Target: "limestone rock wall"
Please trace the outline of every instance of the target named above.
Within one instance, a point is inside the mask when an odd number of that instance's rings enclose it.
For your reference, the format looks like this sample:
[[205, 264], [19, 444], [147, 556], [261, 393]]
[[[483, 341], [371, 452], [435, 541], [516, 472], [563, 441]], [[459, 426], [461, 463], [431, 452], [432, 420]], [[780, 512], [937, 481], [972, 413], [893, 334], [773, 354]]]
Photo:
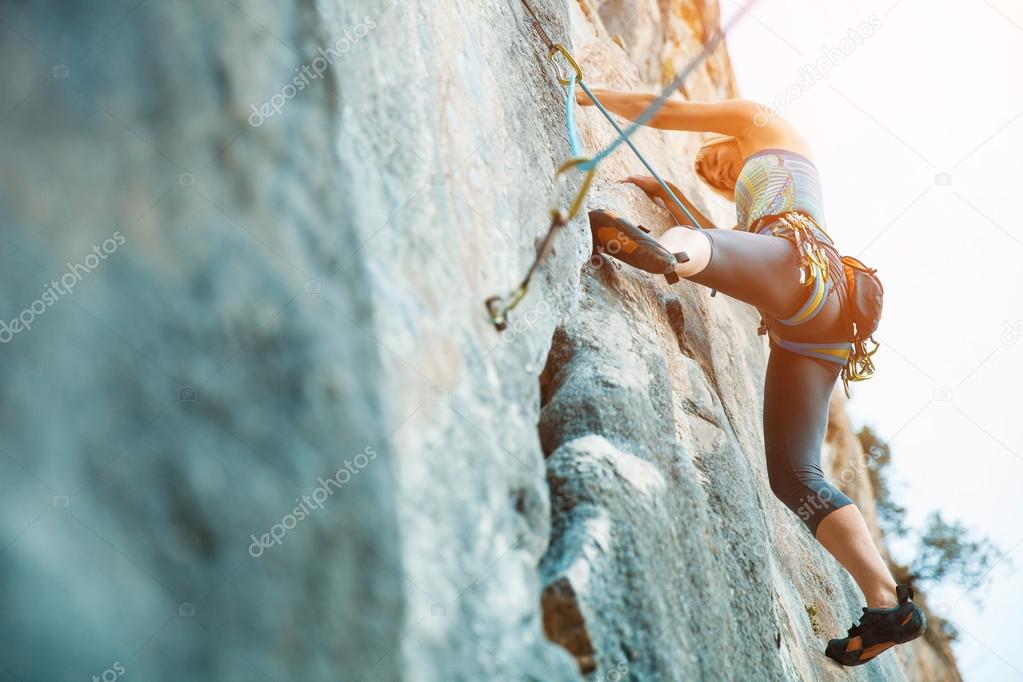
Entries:
[[[822, 656], [824, 641], [846, 628], [859, 607], [855, 585], [769, 492], [762, 457], [759, 404], [766, 350], [750, 308], [683, 283], [673, 287], [612, 262], [592, 261], [584, 216], [563, 229], [548, 262], [502, 335], [491, 326], [482, 302], [519, 281], [546, 227], [555, 167], [568, 155], [562, 90], [518, 1], [376, 3], [361, 0], [141, 3], [0, 3], [0, 149], [0, 274], [0, 466], [4, 511], [0, 518], [0, 680], [112, 679], [181, 680], [428, 680], [956, 679], [953, 660], [923, 640], [857, 670], [839, 670]], [[690, 58], [719, 22], [716, 2], [533, 0], [550, 33], [570, 46], [593, 84], [652, 89]], [[625, 150], [601, 165], [588, 205], [619, 210], [656, 231], [669, 227], [668, 214], [618, 179], [642, 168]], [[696, 136], [642, 131], [635, 140], [648, 157], [725, 227], [731, 211], [697, 186], [689, 169]], [[693, 99], [737, 96], [724, 49], [695, 72], [685, 91]], [[595, 150], [614, 136], [598, 113], [579, 112], [582, 143]], [[856, 458], [847, 423], [832, 432], [830, 455], [838, 468]]]

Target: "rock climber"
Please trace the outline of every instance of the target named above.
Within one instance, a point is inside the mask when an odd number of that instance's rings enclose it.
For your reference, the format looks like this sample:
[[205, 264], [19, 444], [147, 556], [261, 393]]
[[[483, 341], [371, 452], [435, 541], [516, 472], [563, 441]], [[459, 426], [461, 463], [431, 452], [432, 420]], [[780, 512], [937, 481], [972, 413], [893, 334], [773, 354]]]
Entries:
[[[695, 172], [715, 192], [736, 204], [737, 225], [732, 229], [697, 229], [653, 177], [633, 176], [626, 178], [653, 199], [660, 199], [678, 224], [655, 238], [609, 210], [589, 212], [596, 248], [626, 263], [674, 279], [681, 277], [755, 306], [762, 315], [761, 333], [768, 332], [770, 351], [766, 372], [763, 403], [763, 430], [769, 479], [772, 492], [806, 524], [812, 534], [848, 571], [863, 593], [867, 606], [846, 637], [831, 639], [824, 653], [845, 666], [864, 664], [892, 646], [918, 638], [926, 628], [926, 616], [912, 600], [912, 587], [896, 584], [855, 503], [827, 480], [821, 466], [821, 448], [827, 427], [830, 396], [850, 354], [852, 329], [842, 311], [849, 295], [840, 256], [824, 227], [821, 180], [806, 141], [791, 123], [749, 100], [735, 99], [716, 102], [667, 101], [646, 124], [654, 128], [716, 134], [704, 143], [695, 158]], [[592, 93], [612, 112], [634, 121], [652, 102], [655, 95], [595, 88]], [[705, 228], [714, 226], [672, 184], [667, 184]], [[594, 104], [581, 90], [575, 97], [582, 106]]]

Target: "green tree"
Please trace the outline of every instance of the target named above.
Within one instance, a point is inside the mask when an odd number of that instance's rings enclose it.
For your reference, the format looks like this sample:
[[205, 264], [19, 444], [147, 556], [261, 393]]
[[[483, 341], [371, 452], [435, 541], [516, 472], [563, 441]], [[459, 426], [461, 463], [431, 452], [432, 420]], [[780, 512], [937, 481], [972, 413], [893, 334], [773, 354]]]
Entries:
[[857, 434], [867, 460], [867, 472], [874, 491], [879, 524], [886, 535], [903, 537], [908, 533], [909, 529], [906, 525], [906, 509], [894, 501], [887, 478], [887, 468], [891, 461], [891, 451], [889, 445], [885, 442], [868, 426], [863, 426]]
[[968, 591], [979, 587], [992, 568], [1005, 557], [986, 537], [975, 537], [962, 523], [944, 520], [939, 511], [933, 511], [929, 517], [920, 536], [916, 555], [909, 565], [910, 578], [914, 581], [936, 583], [950, 580], [957, 583]]
[[905, 508], [895, 502], [888, 479], [889, 468], [892, 458], [891, 448], [867, 425], [856, 434], [867, 457], [867, 472], [874, 490], [879, 524], [886, 535], [902, 537], [917, 536], [917, 547], [912, 559], [907, 565], [893, 564], [892, 568], [899, 582], [935, 584], [948, 581], [957, 583], [968, 591], [980, 586], [989, 572], [1003, 559], [1003, 554], [985, 537], [974, 536], [962, 523], [945, 520], [937, 510], [931, 513], [922, 530], [916, 532], [907, 525]]

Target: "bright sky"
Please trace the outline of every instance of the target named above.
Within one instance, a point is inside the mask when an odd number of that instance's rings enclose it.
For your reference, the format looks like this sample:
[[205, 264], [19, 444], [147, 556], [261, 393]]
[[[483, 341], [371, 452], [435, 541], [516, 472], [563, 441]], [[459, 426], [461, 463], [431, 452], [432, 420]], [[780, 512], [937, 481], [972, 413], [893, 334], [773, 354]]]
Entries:
[[[856, 425], [870, 424], [892, 445], [895, 489], [915, 525], [934, 509], [987, 535], [1010, 556], [989, 575], [988, 586], [968, 595], [957, 586], [930, 592], [929, 601], [943, 608], [963, 632], [956, 650], [964, 677], [970, 682], [1023, 680], [1023, 494], [1023, 420], [1015, 391], [1023, 382], [1023, 230], [1017, 218], [1023, 187], [1016, 187], [1023, 144], [1023, 97], [1018, 70], [1023, 63], [1023, 3], [1011, 0], [892, 0], [863, 2], [759, 0], [733, 30], [727, 42], [743, 98], [771, 103], [828, 51], [830, 74], [791, 88], [795, 98], [782, 111], [806, 136], [822, 174], [828, 229], [843, 253], [857, 256], [879, 271], [886, 288], [876, 378], [853, 386], [852, 416]], [[740, 8], [734, 0], [720, 0], [725, 21]], [[859, 42], [842, 39], [861, 27]]]

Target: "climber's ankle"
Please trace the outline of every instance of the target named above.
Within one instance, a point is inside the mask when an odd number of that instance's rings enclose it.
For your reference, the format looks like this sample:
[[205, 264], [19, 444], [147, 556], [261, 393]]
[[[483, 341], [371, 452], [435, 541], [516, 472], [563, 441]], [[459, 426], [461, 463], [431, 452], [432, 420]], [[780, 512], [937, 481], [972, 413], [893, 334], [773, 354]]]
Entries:
[[867, 606], [871, 608], [892, 608], [898, 605], [898, 601], [894, 582], [890, 585], [881, 586], [877, 589], [866, 595]]

